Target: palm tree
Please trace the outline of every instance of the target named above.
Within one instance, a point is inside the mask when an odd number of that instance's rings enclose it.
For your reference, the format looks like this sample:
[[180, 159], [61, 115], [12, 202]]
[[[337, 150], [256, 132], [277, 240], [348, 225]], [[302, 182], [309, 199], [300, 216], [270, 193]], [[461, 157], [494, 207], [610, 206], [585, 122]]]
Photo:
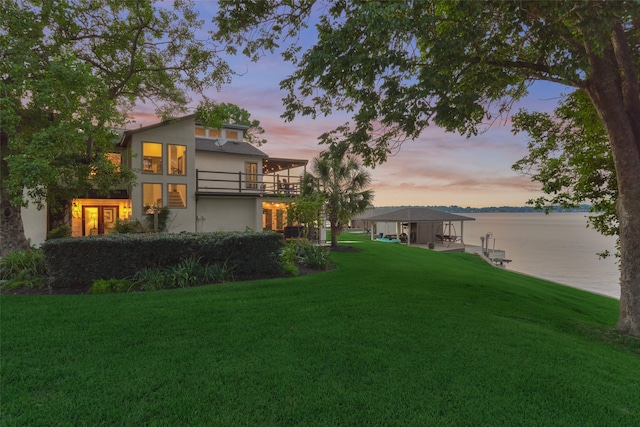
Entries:
[[303, 178], [302, 195], [319, 194], [325, 199], [325, 210], [327, 219], [330, 223], [331, 235], [331, 247], [337, 247], [337, 238], [346, 223], [356, 214], [363, 212], [370, 207], [373, 199], [373, 191], [365, 189], [371, 184], [371, 177], [358, 160], [350, 156], [338, 158], [326, 155], [314, 158], [311, 167], [312, 172], [307, 172]]

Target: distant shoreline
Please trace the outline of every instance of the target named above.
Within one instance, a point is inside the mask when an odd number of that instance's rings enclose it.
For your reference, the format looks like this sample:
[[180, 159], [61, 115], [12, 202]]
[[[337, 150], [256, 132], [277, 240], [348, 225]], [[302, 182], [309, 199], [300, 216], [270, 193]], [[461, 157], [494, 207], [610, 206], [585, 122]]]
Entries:
[[[484, 207], [480, 208], [470, 207], [463, 207], [455, 205], [445, 206], [440, 205], [438, 206], [424, 206], [424, 207], [435, 210], [452, 213], [543, 213], [543, 211], [530, 206], [514, 206]], [[567, 209], [568, 208], [555, 207], [551, 212], [582, 212], [589, 213], [591, 206], [587, 205], [581, 205], [580, 207]], [[396, 207], [401, 208], [408, 207], [410, 206], [375, 206], [378, 207]]]

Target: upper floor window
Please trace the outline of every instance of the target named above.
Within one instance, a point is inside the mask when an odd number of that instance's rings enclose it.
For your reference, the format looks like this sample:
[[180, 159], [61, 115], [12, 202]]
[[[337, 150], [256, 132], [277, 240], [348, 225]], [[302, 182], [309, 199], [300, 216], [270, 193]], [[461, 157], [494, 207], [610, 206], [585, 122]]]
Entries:
[[221, 130], [217, 129], [205, 128], [201, 126], [196, 126], [195, 129], [195, 136], [203, 137], [216, 138], [220, 138], [221, 136]]
[[113, 152], [109, 153], [106, 153], [105, 156], [115, 167], [116, 165], [116, 170], [119, 171], [122, 163], [122, 157], [121, 153]]
[[169, 144], [168, 147], [168, 174], [173, 175], [186, 175], [186, 146], [180, 145], [173, 145]]
[[226, 139], [238, 140], [238, 133], [237, 131], [233, 131], [227, 130], [226, 133]]
[[158, 143], [143, 142], [143, 172], [147, 173], [158, 174], [162, 174], [162, 144]]
[[[121, 153], [112, 152], [110, 153], [105, 153], [104, 156], [106, 160], [110, 162], [115, 166], [115, 170], [119, 173], [121, 169], [122, 157]], [[90, 173], [90, 177], [96, 176], [98, 170], [94, 167], [92, 167]]]

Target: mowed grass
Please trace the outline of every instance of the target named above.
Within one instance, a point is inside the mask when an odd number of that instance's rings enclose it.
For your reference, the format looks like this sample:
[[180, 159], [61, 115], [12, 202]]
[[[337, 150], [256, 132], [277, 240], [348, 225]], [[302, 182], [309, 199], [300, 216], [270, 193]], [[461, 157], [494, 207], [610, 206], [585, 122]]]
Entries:
[[365, 236], [346, 234], [340, 237], [363, 251], [332, 253], [337, 270], [303, 277], [227, 284], [169, 291], [107, 295], [1, 296], [1, 424], [7, 426], [217, 425], [304, 426], [347, 425], [436, 426], [523, 425], [548, 426], [640, 426], [640, 341], [614, 334], [618, 301], [498, 269], [469, 254], [444, 254], [417, 248], [367, 241]]

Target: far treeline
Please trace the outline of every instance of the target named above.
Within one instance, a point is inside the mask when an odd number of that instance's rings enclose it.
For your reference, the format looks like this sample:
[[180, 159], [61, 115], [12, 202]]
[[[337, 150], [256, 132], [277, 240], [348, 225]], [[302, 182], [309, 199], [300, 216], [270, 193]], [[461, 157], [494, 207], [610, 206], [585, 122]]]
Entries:
[[[455, 205], [445, 206], [439, 205], [437, 206], [424, 206], [430, 209], [452, 213], [516, 213], [539, 212], [543, 211], [532, 206], [510, 206], [488, 207], [483, 207], [479, 208], [475, 207], [463, 207]], [[557, 206], [550, 210], [553, 212], [591, 212], [591, 206], [584, 204], [574, 208], [564, 208]], [[406, 206], [399, 206], [399, 208], [408, 207]]]

